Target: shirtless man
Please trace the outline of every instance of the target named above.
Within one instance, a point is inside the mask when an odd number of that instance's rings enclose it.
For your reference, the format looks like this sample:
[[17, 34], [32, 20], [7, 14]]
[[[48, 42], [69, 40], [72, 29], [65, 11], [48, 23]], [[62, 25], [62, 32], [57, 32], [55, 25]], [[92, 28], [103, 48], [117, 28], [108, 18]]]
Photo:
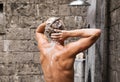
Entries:
[[[40, 62], [43, 70], [44, 76], [46, 82], [74, 82], [74, 70], [73, 66], [75, 58], [78, 53], [83, 51], [87, 49], [97, 40], [101, 33], [101, 30], [99, 29], [82, 29], [70, 30], [66, 30], [64, 29], [64, 25], [62, 21], [58, 18], [56, 17], [52, 17], [54, 18], [50, 18], [44, 23], [40, 24], [36, 30], [36, 40], [38, 41], [38, 45], [40, 52]], [[70, 37], [80, 37], [80, 39], [74, 42], [69, 43], [65, 45], [64, 44], [64, 40], [65, 40]], [[50, 38], [50, 40], [47, 39]], [[43, 32], [45, 31], [46, 33]]]

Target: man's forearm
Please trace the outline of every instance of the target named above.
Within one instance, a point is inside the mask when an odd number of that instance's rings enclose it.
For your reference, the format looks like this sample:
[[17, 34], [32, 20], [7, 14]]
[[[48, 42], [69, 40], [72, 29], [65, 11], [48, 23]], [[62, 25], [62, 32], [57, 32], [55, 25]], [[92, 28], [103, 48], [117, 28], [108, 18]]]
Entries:
[[69, 37], [86, 37], [95, 36], [99, 36], [101, 32], [101, 30], [99, 29], [76, 29], [78, 30], [73, 30], [67, 31], [68, 38]]
[[44, 33], [45, 28], [46, 24], [45, 22], [41, 24], [37, 27], [36, 32], [39, 33]]

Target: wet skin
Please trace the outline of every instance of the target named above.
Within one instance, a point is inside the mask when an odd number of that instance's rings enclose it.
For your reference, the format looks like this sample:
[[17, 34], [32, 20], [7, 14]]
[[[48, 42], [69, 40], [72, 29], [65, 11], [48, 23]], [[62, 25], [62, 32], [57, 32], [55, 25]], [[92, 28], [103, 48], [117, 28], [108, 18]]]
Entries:
[[[42, 66], [43, 71], [45, 80], [47, 82], [74, 82], [74, 72], [73, 65], [75, 58], [76, 54], [85, 50], [91, 46], [98, 38], [100, 35], [101, 31], [98, 29], [81, 29], [66, 31], [68, 30], [55, 30], [56, 32], [60, 32], [58, 33], [53, 33], [51, 36], [52, 39], [51, 42], [48, 42], [47, 38], [44, 34], [44, 31], [46, 23], [42, 23], [41, 26], [40, 24], [36, 30], [36, 39], [38, 42], [38, 47], [40, 51], [40, 62]], [[64, 44], [64, 40], [65, 40], [70, 37], [81, 37], [80, 39], [74, 42], [69, 43], [65, 45]]]
[[74, 78], [73, 73], [74, 75], [73, 70], [73, 66], [74, 58], [72, 57], [66, 57], [66, 54], [69, 52], [65, 52], [67, 51], [63, 48], [65, 47], [61, 45], [54, 42], [52, 42], [46, 45], [45, 46], [43, 50], [41, 51], [41, 55], [40, 60], [44, 74], [44, 75], [46, 82], [73, 82], [73, 76]]

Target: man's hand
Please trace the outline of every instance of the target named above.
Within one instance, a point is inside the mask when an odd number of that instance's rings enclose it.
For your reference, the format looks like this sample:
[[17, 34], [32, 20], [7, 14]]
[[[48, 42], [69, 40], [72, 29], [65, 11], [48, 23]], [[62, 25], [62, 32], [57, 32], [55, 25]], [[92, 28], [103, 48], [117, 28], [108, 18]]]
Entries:
[[69, 33], [68, 32], [70, 31], [62, 30], [55, 29], [54, 31], [57, 33], [53, 33], [51, 34], [51, 38], [57, 40], [62, 40], [63, 41], [69, 37]]

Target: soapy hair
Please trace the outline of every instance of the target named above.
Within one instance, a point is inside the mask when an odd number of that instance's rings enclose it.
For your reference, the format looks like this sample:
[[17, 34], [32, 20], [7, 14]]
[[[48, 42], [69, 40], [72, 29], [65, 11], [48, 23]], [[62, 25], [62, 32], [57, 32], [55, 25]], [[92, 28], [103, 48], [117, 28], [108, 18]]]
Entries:
[[[50, 17], [46, 22], [45, 32], [43, 33], [49, 38], [47, 39], [51, 39], [51, 37], [50, 37], [52, 33], [57, 33], [53, 30], [55, 29], [64, 30], [65, 28], [64, 24], [63, 23], [60, 19], [59, 17]], [[56, 21], [57, 21], [57, 22], [56, 23]]]

